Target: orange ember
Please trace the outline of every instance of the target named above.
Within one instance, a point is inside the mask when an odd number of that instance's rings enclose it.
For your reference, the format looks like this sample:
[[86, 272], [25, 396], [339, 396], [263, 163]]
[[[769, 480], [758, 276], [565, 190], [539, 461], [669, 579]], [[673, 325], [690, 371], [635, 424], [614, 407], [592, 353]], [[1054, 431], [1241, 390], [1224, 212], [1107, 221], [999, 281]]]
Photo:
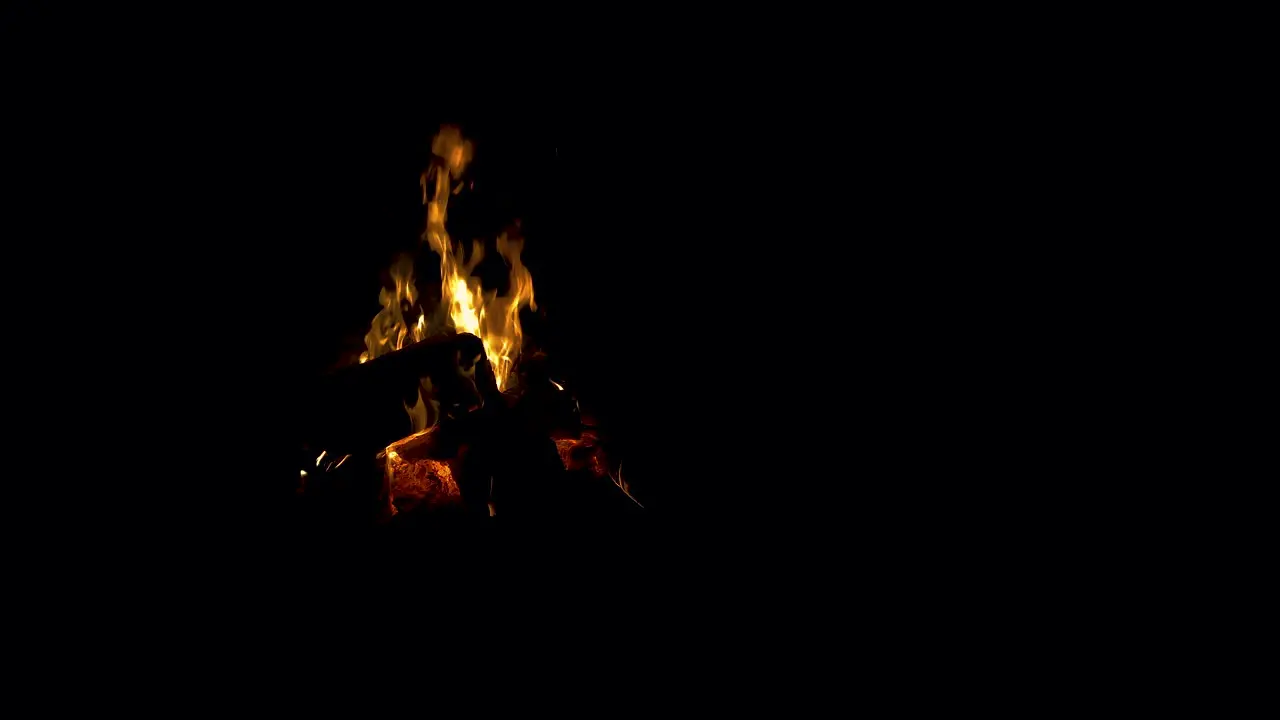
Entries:
[[598, 446], [594, 444], [595, 437], [585, 432], [581, 439], [567, 438], [554, 439], [554, 441], [565, 468], [571, 471], [587, 468], [596, 476], [605, 475], [605, 469], [601, 457], [601, 452]]
[[410, 506], [424, 505], [436, 506], [460, 501], [460, 491], [447, 463], [431, 459], [406, 459], [393, 451], [388, 454], [387, 472], [390, 478], [391, 496], [398, 510], [403, 510]]

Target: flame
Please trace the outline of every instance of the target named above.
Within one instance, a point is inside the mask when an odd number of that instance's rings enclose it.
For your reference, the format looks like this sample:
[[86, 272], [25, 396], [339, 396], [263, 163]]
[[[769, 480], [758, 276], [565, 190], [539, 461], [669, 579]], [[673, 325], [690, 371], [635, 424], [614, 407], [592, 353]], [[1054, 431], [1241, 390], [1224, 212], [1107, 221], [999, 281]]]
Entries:
[[[390, 270], [395, 289], [382, 288], [379, 299], [383, 309], [376, 315], [365, 338], [366, 349], [358, 359], [362, 363], [450, 328], [480, 337], [499, 390], [507, 389], [524, 341], [518, 312], [526, 306], [536, 310], [531, 274], [521, 261], [523, 240], [503, 234], [496, 239], [496, 251], [509, 267], [509, 291], [500, 298], [495, 290], [484, 292], [479, 278], [471, 275], [485, 255], [483, 241], [474, 241], [469, 258], [460, 257], [446, 229], [449, 196], [463, 189], [458, 181], [473, 157], [473, 143], [464, 139], [457, 128], [446, 126], [433, 138], [432, 152], [439, 160], [421, 174], [422, 202], [427, 208], [427, 223], [422, 238], [440, 257], [441, 305], [430, 319], [419, 304], [411, 257], [399, 257]], [[405, 405], [417, 432], [427, 423], [424, 401], [430, 399], [421, 393], [415, 405]], [[408, 321], [416, 313], [416, 321]]]
[[[427, 336], [426, 320], [418, 304], [418, 297], [413, 274], [412, 259], [407, 256], [400, 256], [389, 269], [394, 283], [394, 290], [389, 293], [387, 288], [382, 288], [378, 297], [383, 308], [375, 317], [365, 338], [366, 350], [359, 359], [362, 363], [421, 340]], [[418, 313], [418, 321], [410, 328], [406, 321], [405, 315], [414, 311]]]
[[[505, 233], [497, 238], [497, 251], [510, 267], [509, 275], [510, 285], [507, 295], [498, 297], [496, 290], [484, 291], [478, 278], [471, 273], [484, 257], [484, 244], [478, 240], [473, 244], [470, 259], [464, 263], [458, 256], [446, 228], [448, 199], [452, 192], [449, 179], [459, 177], [472, 155], [471, 143], [464, 140], [455, 128], [444, 128], [433, 142], [433, 153], [445, 160], [445, 164], [429, 170], [422, 175], [423, 202], [427, 207], [427, 225], [423, 238], [440, 257], [443, 306], [447, 309], [450, 324], [457, 330], [475, 335], [481, 339], [499, 390], [506, 390], [522, 346], [523, 335], [519, 315], [520, 308], [527, 306], [536, 310], [531, 274], [521, 261], [523, 240], [509, 238]], [[428, 196], [428, 187], [433, 182], [433, 192]]]

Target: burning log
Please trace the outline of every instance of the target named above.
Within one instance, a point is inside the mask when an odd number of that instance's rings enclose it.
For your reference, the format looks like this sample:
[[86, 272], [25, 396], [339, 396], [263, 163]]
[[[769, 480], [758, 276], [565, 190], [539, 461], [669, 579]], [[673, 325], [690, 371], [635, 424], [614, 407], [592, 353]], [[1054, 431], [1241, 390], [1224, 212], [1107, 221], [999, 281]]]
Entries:
[[435, 336], [364, 363], [343, 368], [321, 379], [306, 397], [302, 408], [305, 425], [304, 435], [309, 445], [349, 453], [373, 454], [381, 451], [389, 444], [415, 432], [405, 407], [417, 402], [424, 380], [430, 381], [431, 394], [445, 414], [463, 413], [491, 402], [502, 402], [485, 356], [481, 341], [473, 335], [460, 333]]
[[[335, 373], [321, 381], [309, 403], [311, 428], [306, 445], [329, 453], [305, 466], [313, 481], [332, 485], [323, 502], [337, 517], [343, 512], [401, 529], [439, 527], [439, 521], [480, 519], [490, 517], [560, 522], [600, 513], [612, 516], [640, 509], [614, 475], [616, 465], [598, 428], [585, 427], [573, 393], [546, 375], [546, 365], [533, 361], [521, 372], [520, 385], [503, 394], [498, 391], [478, 338], [465, 333], [435, 337]], [[429, 430], [411, 433], [403, 398], [418, 391], [426, 377], [439, 404]], [[339, 469], [336, 459], [355, 454]]]
[[429, 456], [429, 437], [411, 436], [388, 447], [385, 457], [389, 498], [393, 503], [393, 513], [407, 511], [422, 506], [434, 509], [460, 505], [462, 501], [461, 491], [454, 477], [453, 469], [447, 460], [434, 459]]

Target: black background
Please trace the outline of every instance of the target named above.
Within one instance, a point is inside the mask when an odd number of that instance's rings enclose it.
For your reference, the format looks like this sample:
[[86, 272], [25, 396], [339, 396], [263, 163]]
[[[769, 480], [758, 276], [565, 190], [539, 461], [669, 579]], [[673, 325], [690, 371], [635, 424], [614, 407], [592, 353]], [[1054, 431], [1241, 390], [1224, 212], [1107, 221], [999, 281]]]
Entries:
[[[1145, 178], [1133, 153], [1178, 111], [1112, 128], [1164, 54], [1128, 50], [1143, 66], [1118, 75], [1109, 56], [1079, 77], [1098, 45], [1068, 17], [1009, 19], [908, 10], [905, 17], [826, 20], [786, 8], [710, 16], [637, 11], [620, 20], [549, 13], [512, 34], [424, 9], [419, 18], [358, 16], [347, 7], [271, 13], [49, 8], [10, 2], [0, 23], [6, 184], [5, 287], [13, 311], [5, 517], [11, 540], [14, 597], [55, 612], [34, 636], [69, 628], [77, 647], [140, 648], [152, 633], [211, 658], [193, 625], [237, 641], [231, 661], [263, 659], [290, 697], [342, 685], [356, 664], [384, 672], [405, 654], [486, 672], [503, 649], [487, 636], [541, 628], [540, 653], [585, 627], [602, 651], [578, 654], [627, 682], [626, 703], [666, 685], [714, 689], [717, 704], [783, 687], [788, 710], [815, 686], [847, 686], [811, 642], [862, 651], [870, 634], [876, 666], [915, 669], [940, 640], [966, 656], [942, 655], [941, 676], [969, 666], [1011, 620], [1019, 645], [996, 653], [1022, 661], [1044, 645], [1044, 626], [1087, 632], [1113, 616], [1123, 585], [1093, 571], [1110, 563], [1138, 583], [1167, 538], [1140, 525], [1157, 490], [1129, 506], [1116, 498], [1155, 453], [1109, 462], [1146, 423], [1131, 387], [1149, 375], [1137, 362], [1113, 372], [1121, 341], [1144, 314], [1103, 339], [1075, 306], [1103, 295], [1101, 318], [1115, 315], [1097, 273], [1151, 218], [1117, 226], [1092, 209], [1126, 206]], [[527, 224], [529, 266], [576, 387], [628, 438], [628, 459], [660, 489], [647, 523], [630, 538], [569, 528], [449, 538], [393, 556], [346, 538], [297, 537], [278, 524], [293, 471], [299, 394], [376, 312], [377, 283], [393, 252], [415, 244], [421, 221], [417, 177], [440, 122], [458, 123], [475, 141], [479, 233], [516, 215]], [[260, 647], [342, 647], [342, 663], [278, 662]], [[473, 665], [439, 640], [454, 631], [488, 657]], [[1117, 554], [1107, 526], [1133, 528], [1142, 552]], [[728, 672], [707, 646], [747, 658], [754, 675]], [[386, 652], [350, 652], [350, 637], [390, 637]], [[615, 672], [608, 649], [642, 660], [646, 673]], [[1124, 284], [1151, 274], [1144, 261], [1114, 272]], [[763, 681], [718, 692], [717, 677], [758, 677]], [[1120, 376], [1100, 399], [1094, 377]], [[1121, 617], [1145, 618], [1165, 597]], [[311, 683], [280, 682], [295, 667]], [[524, 667], [567, 667], [542, 656]], [[1164, 297], [1142, 292], [1145, 313]], [[799, 693], [783, 670], [804, 674]]]
[[671, 547], [840, 546], [802, 539], [814, 533], [848, 533], [878, 544], [948, 517], [959, 495], [967, 502], [989, 490], [953, 479], [973, 476], [1003, 439], [978, 430], [990, 406], [978, 373], [1016, 366], [1016, 354], [986, 362], [987, 286], [972, 269], [990, 258], [988, 238], [1002, 235], [1010, 196], [993, 191], [996, 166], [965, 123], [981, 96], [929, 90], [936, 73], [913, 74], [908, 61], [860, 75], [852, 87], [816, 58], [785, 69], [747, 60], [733, 69], [681, 70], [637, 62], [597, 72], [586, 55], [547, 70], [479, 57], [480, 31], [424, 36], [416, 26], [348, 28], [330, 19], [323, 32], [290, 26], [234, 47], [217, 42], [200, 46], [193, 63], [167, 65], [185, 39], [169, 34], [160, 47], [120, 47], [111, 64], [73, 63], [64, 55], [29, 52], [19, 88], [74, 104], [19, 103], [34, 169], [22, 189], [57, 188], [27, 238], [78, 256], [94, 282], [68, 298], [78, 318], [91, 306], [95, 323], [77, 333], [76, 346], [93, 347], [95, 412], [103, 419], [102, 454], [116, 458], [127, 447], [137, 500], [179, 504], [182, 512], [141, 513], [171, 530], [192, 527], [213, 546], [247, 545], [242, 528], [266, 529], [283, 501], [273, 481], [292, 474], [297, 402], [309, 377], [331, 364], [377, 312], [377, 286], [395, 252], [415, 247], [422, 225], [418, 178], [440, 123], [458, 124], [476, 143], [472, 218], [458, 205], [456, 236], [487, 235], [515, 217], [525, 223], [526, 255], [558, 358], [587, 402], [627, 440], [627, 460], [656, 487], [654, 543]]

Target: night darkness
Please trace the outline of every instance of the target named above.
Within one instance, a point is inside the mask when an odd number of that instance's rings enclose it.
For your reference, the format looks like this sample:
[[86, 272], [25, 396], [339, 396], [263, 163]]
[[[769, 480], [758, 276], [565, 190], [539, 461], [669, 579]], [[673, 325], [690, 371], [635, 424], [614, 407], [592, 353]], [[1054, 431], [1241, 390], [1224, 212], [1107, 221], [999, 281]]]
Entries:
[[[532, 698], [488, 672], [522, 630], [551, 636], [522, 645], [545, 656], [520, 668], [559, 670], [558, 692], [579, 657], [630, 685], [612, 704], [629, 706], [663, 684], [709, 690], [719, 710], [777, 688], [792, 714], [817, 687], [844, 688], [825, 656], [787, 642], [861, 651], [865, 635], [885, 634], [890, 653], [866, 655], [927, 696], [956, 697], [913, 670], [915, 661], [988, 671], [981, 648], [1022, 662], [1045, 627], [1089, 627], [1089, 613], [1139, 625], [1152, 614], [1121, 607], [1166, 538], [1136, 523], [1163, 491], [1116, 500], [1149, 458], [1094, 458], [1146, 428], [1136, 387], [1151, 382], [1125, 348], [1147, 321], [1106, 298], [1097, 266], [1128, 282], [1156, 274], [1149, 256], [1127, 266], [1114, 256], [1151, 218], [1093, 218], [1096, 205], [1124, 205], [1144, 182], [1133, 147], [1113, 148], [1088, 134], [1140, 146], [1169, 118], [1113, 129], [1138, 75], [1107, 68], [1116, 101], [1093, 98], [1093, 81], [1044, 72], [1007, 35], [1033, 46], [1061, 17], [1011, 33], [985, 15], [976, 33], [937, 13], [839, 24], [775, 10], [754, 30], [646, 10], [653, 29], [547, 13], [551, 29], [517, 28], [545, 52], [501, 58], [505, 38], [423, 7], [417, 19], [357, 19], [347, 6], [239, 15], [121, 8], [59, 9], [37, 24], [35, 4], [5, 7], [5, 56], [6, 214], [23, 215], [5, 239], [13, 338], [6, 517], [14, 566], [36, 570], [32, 578], [7, 576], [16, 598], [54, 610], [50, 619], [14, 612], [42, 648], [135, 649], [186, 676], [227, 655], [233, 679], [203, 693], [161, 679], [159, 686], [199, 703], [253, 683], [242, 664], [269, 664], [264, 678], [295, 700], [314, 695], [326, 702], [357, 665], [394, 684], [401, 654], [472, 673], [491, 688], [473, 695], [430, 679], [428, 704]], [[318, 522], [298, 511], [298, 468], [323, 380], [358, 357], [394, 257], [413, 253], [419, 290], [438, 289], [437, 262], [424, 248], [420, 176], [442, 124], [475, 143], [465, 191], [450, 201], [448, 232], [464, 246], [519, 224], [538, 306], [523, 330], [612, 440], [647, 503], [640, 515], [503, 522], [498, 514], [428, 529]], [[585, 627], [594, 641], [649, 667], [642, 674], [561, 642]], [[278, 659], [274, 646], [305, 652], [316, 646], [343, 651], [341, 661]], [[340, 626], [397, 647], [349, 651]], [[484, 445], [494, 468], [518, 465], [498, 452], [516, 421]], [[1118, 552], [1109, 525], [1141, 537], [1140, 552]], [[996, 648], [991, 630], [1012, 619], [1019, 646]], [[476, 664], [442, 640], [452, 633], [487, 660]], [[1060, 48], [1067, 64], [1078, 67], [1082, 32]], [[1120, 558], [1118, 581], [1096, 582], [1096, 568]], [[753, 665], [751, 675], [705, 651], [709, 647]], [[1165, 297], [1133, 285], [1146, 313]], [[1106, 338], [1095, 327], [1119, 316], [1129, 325]], [[589, 34], [607, 48], [577, 49], [570, 36]], [[155, 653], [142, 644], [152, 630], [171, 645]], [[19, 652], [35, 668], [51, 666], [41, 654]], [[194, 666], [170, 649], [197, 652]]]
[[[979, 351], [974, 319], [958, 309], [971, 277], [955, 271], [969, 255], [955, 228], [975, 231], [975, 206], [956, 191], [970, 159], [946, 157], [951, 145], [929, 115], [892, 102], [894, 88], [850, 116], [825, 94], [760, 86], [753, 78], [656, 80], [600, 94], [535, 83], [518, 92], [421, 68], [428, 60], [406, 52], [351, 61], [352, 52], [276, 65], [210, 93], [190, 92], [91, 148], [114, 155], [72, 157], [52, 171], [80, 178], [87, 168], [119, 170], [107, 187], [122, 197], [85, 227], [155, 226], [155, 242], [116, 243], [111, 260], [139, 276], [129, 281], [99, 270], [129, 297], [103, 335], [124, 351], [137, 344], [118, 337], [140, 312], [153, 312], [176, 337], [141, 370], [146, 380], [171, 372], [158, 394], [159, 429], [129, 441], [175, 455], [165, 466], [181, 466], [212, 446], [231, 460], [199, 467], [224, 502], [267, 528], [284, 500], [273, 478], [292, 475], [299, 409], [315, 378], [357, 356], [394, 256], [419, 249], [424, 219], [418, 177], [430, 159], [430, 140], [443, 123], [455, 125], [476, 145], [468, 189], [450, 205], [449, 232], [460, 242], [492, 237], [518, 219], [540, 310], [525, 329], [547, 351], [555, 372], [621, 440], [626, 463], [653, 489], [653, 523], [704, 539], [773, 540], [934, 511], [955, 496], [930, 492], [954, 457], [945, 440], [981, 403], [947, 398], [965, 383], [963, 363]], [[435, 263], [421, 254], [415, 264], [420, 288], [434, 283]], [[135, 149], [155, 144], [155, 168], [142, 165]], [[412, 32], [385, 43], [413, 49]]]

